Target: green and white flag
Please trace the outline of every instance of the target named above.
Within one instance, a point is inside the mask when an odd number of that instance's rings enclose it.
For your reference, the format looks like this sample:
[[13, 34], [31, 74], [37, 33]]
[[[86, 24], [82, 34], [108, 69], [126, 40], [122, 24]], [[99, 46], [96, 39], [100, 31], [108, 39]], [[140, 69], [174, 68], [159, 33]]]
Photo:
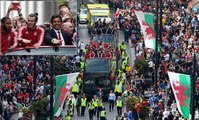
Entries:
[[57, 117], [61, 115], [59, 114], [61, 114], [64, 102], [67, 96], [70, 95], [72, 87], [74, 84], [78, 75], [79, 75], [79, 72], [75, 73], [73, 73], [61, 75], [56, 76], [56, 92], [54, 104], [54, 112], [53, 110], [54, 116], [58, 116]]
[[169, 77], [171, 86], [174, 94], [178, 109], [182, 116], [183, 114], [184, 118], [188, 118], [189, 119], [190, 110], [191, 94], [191, 84], [190, 75], [183, 74], [171, 72], [168, 72]]
[[141, 27], [142, 32], [144, 36], [144, 39], [145, 47], [153, 49], [155, 49], [155, 42], [156, 42], [155, 38], [155, 34], [154, 19], [154, 14], [142, 12], [143, 11], [135, 11], [135, 13], [137, 17]]

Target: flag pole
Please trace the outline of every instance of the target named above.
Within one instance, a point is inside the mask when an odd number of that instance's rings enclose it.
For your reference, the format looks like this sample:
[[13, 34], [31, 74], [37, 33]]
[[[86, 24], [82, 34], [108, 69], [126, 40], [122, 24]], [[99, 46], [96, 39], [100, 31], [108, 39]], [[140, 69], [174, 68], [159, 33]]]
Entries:
[[162, 24], [162, 13], [163, 15], [162, 8], [162, 4], [163, 6], [162, 1], [163, 0], [160, 0], [160, 26], [159, 33], [160, 31], [159, 36], [159, 40], [158, 44], [159, 42], [161, 46], [162, 42], [162, 27], [163, 29]]
[[158, 65], [158, 12], [159, 6], [158, 8], [159, 0], [156, 0], [156, 14], [155, 12], [156, 16], [156, 22], [155, 26], [156, 24], [155, 29], [156, 27], [155, 31], [156, 35], [155, 33], [156, 37], [155, 42], [156, 40], [155, 45], [155, 68], [154, 73], [155, 71], [154, 78], [154, 86], [156, 91], [157, 87], [157, 79]]
[[191, 91], [192, 95], [191, 93], [192, 100], [191, 105], [191, 119], [194, 120], [195, 116], [195, 82], [196, 74], [195, 76], [196, 70], [196, 57], [195, 52], [194, 50], [193, 62], [192, 63], [193, 67], [192, 76], [192, 82], [191, 80], [192, 88], [191, 86], [192, 90], [191, 88], [192, 92]]
[[34, 96], [36, 93], [36, 80], [37, 76], [36, 69], [36, 64], [37, 60], [36, 56], [33, 56], [34, 66], [34, 70], [33, 83], [33, 88]]
[[53, 120], [53, 68], [54, 64], [53, 66], [54, 62], [53, 56], [51, 56], [50, 59], [50, 120]]

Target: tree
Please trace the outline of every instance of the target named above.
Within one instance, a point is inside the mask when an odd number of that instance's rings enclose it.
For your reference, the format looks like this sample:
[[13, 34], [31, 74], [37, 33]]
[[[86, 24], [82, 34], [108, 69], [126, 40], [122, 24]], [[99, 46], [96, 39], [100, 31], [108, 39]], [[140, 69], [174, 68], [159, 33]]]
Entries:
[[[132, 112], [135, 120], [138, 120], [135, 106], [140, 100], [139, 101], [139, 97], [135, 96], [127, 98], [126, 105], [127, 110], [133, 111]], [[142, 103], [140, 103], [141, 105], [141, 109], [140, 114], [141, 120], [148, 120], [148, 117], [150, 108], [147, 106], [142, 105]]]
[[41, 99], [34, 101], [30, 107], [30, 111], [34, 113], [35, 117], [36, 120], [44, 120], [48, 117], [47, 108], [48, 102], [46, 98], [42, 98], [44, 99]]
[[134, 62], [134, 66], [138, 71], [139, 76], [141, 76], [143, 74], [145, 76], [149, 75], [148, 74], [149, 67], [148, 62], [143, 59], [136, 59]]

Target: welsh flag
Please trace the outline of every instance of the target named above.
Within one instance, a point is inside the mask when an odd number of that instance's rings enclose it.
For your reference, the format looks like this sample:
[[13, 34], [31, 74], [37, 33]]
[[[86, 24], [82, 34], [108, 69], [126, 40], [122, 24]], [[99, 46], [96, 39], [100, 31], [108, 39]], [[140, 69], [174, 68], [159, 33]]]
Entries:
[[71, 93], [72, 87], [74, 84], [78, 75], [79, 75], [79, 72], [75, 73], [73, 73], [61, 75], [56, 76], [56, 92], [54, 104], [54, 116], [58, 116], [57, 117], [61, 115], [59, 114], [61, 114], [64, 102], [67, 96]]
[[191, 94], [191, 86], [190, 75], [183, 74], [171, 72], [168, 72], [169, 77], [171, 86], [174, 94], [177, 105], [179, 111], [184, 117], [185, 118], [189, 119], [190, 110]]
[[155, 42], [156, 42], [155, 38], [155, 34], [154, 21], [154, 14], [142, 12], [143, 11], [135, 11], [135, 13], [141, 26], [141, 29], [144, 36], [145, 47], [153, 49], [155, 49]]

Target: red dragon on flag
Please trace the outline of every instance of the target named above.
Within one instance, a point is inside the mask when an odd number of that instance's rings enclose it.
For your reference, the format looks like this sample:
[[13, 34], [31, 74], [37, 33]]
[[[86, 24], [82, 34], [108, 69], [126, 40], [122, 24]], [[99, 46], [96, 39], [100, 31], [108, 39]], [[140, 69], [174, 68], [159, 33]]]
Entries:
[[179, 101], [181, 107], [182, 106], [188, 106], [188, 105], [187, 101], [186, 104], [184, 104], [185, 102], [188, 98], [187, 94], [186, 96], [185, 94], [186, 90], [187, 92], [188, 86], [184, 87], [181, 83], [176, 81], [177, 82], [173, 83], [174, 88], [176, 92], [176, 95]]
[[59, 103], [58, 101], [59, 104], [54, 106], [56, 107], [54, 108], [57, 108], [61, 107], [61, 106], [64, 100], [65, 95], [68, 91], [72, 91], [70, 90], [66, 87], [71, 85], [69, 84], [70, 83], [66, 84], [62, 87], [60, 87], [59, 85], [58, 90], [60, 93], [59, 97], [58, 98]]
[[142, 25], [145, 26], [146, 26], [146, 30], [145, 31], [147, 35], [147, 36], [151, 36], [148, 38], [152, 40], [154, 37], [155, 39], [155, 35], [153, 30], [151, 26], [152, 26], [150, 23], [150, 27], [145, 21], [142, 21]]

